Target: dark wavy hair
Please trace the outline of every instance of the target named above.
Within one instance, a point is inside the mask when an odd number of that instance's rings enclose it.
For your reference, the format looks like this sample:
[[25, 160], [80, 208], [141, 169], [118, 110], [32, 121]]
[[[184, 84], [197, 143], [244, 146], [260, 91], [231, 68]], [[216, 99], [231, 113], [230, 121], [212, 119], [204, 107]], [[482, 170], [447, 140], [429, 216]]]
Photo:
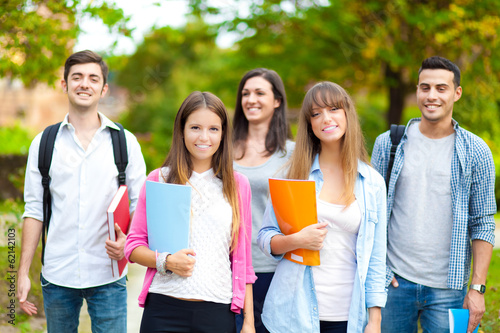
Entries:
[[94, 52], [89, 50], [85, 50], [83, 51], [77, 52], [68, 57], [65, 63], [64, 70], [64, 81], [68, 82], [67, 81], [70, 69], [74, 65], [81, 64], [94, 63], [98, 64], [101, 68], [102, 73], [103, 77], [103, 86], [105, 86], [107, 82], [108, 73], [109, 71], [108, 67], [101, 56]]
[[262, 68], [256, 68], [246, 73], [241, 80], [238, 88], [236, 104], [233, 121], [233, 143], [237, 146], [242, 148], [242, 154], [236, 158], [241, 159], [245, 155], [246, 147], [246, 141], [248, 134], [248, 127], [249, 123], [244, 114], [242, 106], [242, 91], [248, 79], [255, 77], [262, 77], [271, 84], [275, 100], [280, 100], [280, 105], [275, 110], [268, 129], [265, 142], [265, 147], [267, 152], [266, 156], [270, 156], [277, 151], [281, 151], [286, 153], [286, 140], [292, 137], [290, 126], [286, 117], [287, 109], [287, 105], [285, 88], [281, 77], [273, 70]]
[[423, 61], [418, 73], [418, 76], [424, 69], [442, 69], [447, 70], [453, 72], [454, 76], [453, 81], [455, 90], [460, 86], [461, 74], [460, 70], [456, 64], [445, 58], [438, 56], [434, 56], [428, 58]]

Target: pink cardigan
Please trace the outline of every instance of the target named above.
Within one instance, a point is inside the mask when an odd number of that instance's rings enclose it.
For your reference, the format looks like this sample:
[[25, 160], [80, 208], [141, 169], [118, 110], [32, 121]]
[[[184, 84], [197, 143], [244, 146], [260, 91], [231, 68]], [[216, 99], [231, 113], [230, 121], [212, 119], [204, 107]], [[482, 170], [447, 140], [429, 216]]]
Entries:
[[[231, 256], [232, 268], [233, 296], [231, 306], [231, 310], [236, 313], [240, 313], [244, 303], [246, 284], [254, 283], [257, 278], [254, 272], [252, 264], [251, 247], [252, 224], [251, 215], [251, 189], [247, 178], [243, 175], [236, 172], [234, 174], [238, 188], [239, 198], [240, 216], [241, 220], [237, 247]], [[125, 246], [125, 256], [131, 263], [130, 256], [133, 250], [139, 246], [148, 246], [145, 183], [141, 189], [137, 205]], [[155, 268], [147, 268], [142, 290], [138, 298], [140, 307], [144, 307], [146, 298], [155, 273], [157, 272]], [[160, 169], [156, 169], [148, 175], [147, 180], [158, 182]]]

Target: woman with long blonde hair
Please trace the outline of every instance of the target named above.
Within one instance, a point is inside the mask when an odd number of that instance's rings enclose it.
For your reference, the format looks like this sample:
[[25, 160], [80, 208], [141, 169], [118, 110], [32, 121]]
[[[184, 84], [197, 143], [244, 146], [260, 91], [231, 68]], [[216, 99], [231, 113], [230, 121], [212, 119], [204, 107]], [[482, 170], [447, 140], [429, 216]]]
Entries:
[[189, 248], [173, 253], [156, 253], [148, 248], [148, 242], [145, 185], [141, 190], [137, 207], [125, 247], [125, 255], [129, 261], [148, 267], [142, 291], [139, 297], [139, 305], [145, 308], [141, 324], [141, 332], [235, 332], [235, 314], [242, 310], [246, 312], [242, 332], [255, 332], [253, 324], [252, 283], [256, 280], [251, 261], [251, 210], [250, 206], [251, 196], [250, 187], [246, 177], [233, 171], [231, 132], [227, 111], [220, 99], [208, 92], [193, 92], [182, 103], [175, 120], [172, 147], [162, 167], [151, 172], [146, 180], [192, 186], [191, 197], [191, 218]]
[[[272, 205], [269, 201], [258, 238], [259, 245], [264, 252], [279, 262], [265, 301], [262, 320], [270, 332], [380, 332], [381, 310], [386, 301], [385, 280], [386, 232], [386, 196], [384, 179], [369, 165], [362, 133], [353, 101], [343, 88], [333, 82], [321, 82], [312, 87], [305, 96], [300, 115], [295, 149], [290, 161], [287, 179], [315, 180], [318, 219], [318, 223], [309, 226], [294, 234], [284, 235], [279, 228]], [[285, 253], [300, 248], [320, 251], [320, 266], [306, 266], [282, 258]]]

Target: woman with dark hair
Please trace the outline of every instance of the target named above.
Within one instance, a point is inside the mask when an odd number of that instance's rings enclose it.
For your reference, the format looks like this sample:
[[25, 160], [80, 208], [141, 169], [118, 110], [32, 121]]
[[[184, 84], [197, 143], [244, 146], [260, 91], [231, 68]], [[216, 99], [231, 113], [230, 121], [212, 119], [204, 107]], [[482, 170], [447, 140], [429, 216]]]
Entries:
[[141, 324], [141, 332], [235, 332], [235, 312], [246, 311], [242, 332], [255, 332], [253, 325], [252, 284], [256, 278], [252, 267], [250, 238], [251, 230], [250, 186], [245, 176], [233, 171], [231, 133], [227, 111], [221, 100], [211, 93], [192, 92], [185, 100], [178, 111], [174, 125], [172, 147], [162, 167], [151, 172], [146, 180], [192, 186], [189, 248], [173, 253], [156, 253], [148, 248], [148, 242], [145, 186], [142, 188], [125, 247], [125, 255], [130, 262], [135, 262], [148, 267], [138, 305], [145, 307]]
[[[275, 71], [263, 68], [258, 68], [247, 72], [241, 80], [238, 88], [236, 105], [233, 123], [234, 133], [233, 139], [235, 154], [234, 169], [246, 176], [249, 180], [252, 192], [252, 250], [253, 264], [258, 278], [253, 287], [255, 327], [257, 332], [267, 332], [260, 319], [262, 308], [266, 293], [275, 270], [276, 263], [261, 252], [256, 243], [257, 234], [262, 224], [262, 218], [269, 193], [268, 178], [273, 177], [280, 177], [279, 172], [290, 156], [293, 150], [294, 144], [290, 139], [292, 134], [286, 116], [287, 106], [286, 95], [284, 85], [280, 77]], [[237, 320], [238, 327], [241, 326], [242, 317], [238, 315]]]
[[[385, 304], [387, 296], [385, 288], [386, 260], [386, 195], [384, 179], [369, 165], [363, 137], [356, 111], [352, 99], [343, 88], [333, 82], [321, 82], [312, 87], [305, 96], [300, 115], [296, 146], [287, 169], [287, 179], [315, 180], [318, 222], [307, 227], [296, 233], [285, 236], [279, 228], [271, 201], [268, 202], [261, 230], [258, 235], [259, 247], [270, 257], [279, 262], [265, 301], [262, 317], [264, 323], [271, 332], [380, 333], [381, 309]], [[320, 266], [307, 266], [283, 259], [283, 254], [299, 248], [320, 251]]]

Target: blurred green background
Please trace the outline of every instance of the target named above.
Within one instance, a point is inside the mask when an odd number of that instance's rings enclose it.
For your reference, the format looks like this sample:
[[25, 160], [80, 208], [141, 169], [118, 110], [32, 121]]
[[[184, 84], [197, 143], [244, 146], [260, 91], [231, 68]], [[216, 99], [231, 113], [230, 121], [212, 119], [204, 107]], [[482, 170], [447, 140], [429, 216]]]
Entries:
[[[400, 0], [380, 1], [371, 0], [353, 1], [342, 0], [238, 1], [181, 0], [187, 8], [186, 24], [179, 26], [153, 26], [131, 54], [120, 54], [113, 46], [102, 52], [110, 68], [110, 83], [126, 92], [126, 107], [115, 119], [139, 137], [149, 171], [161, 165], [170, 147], [173, 121], [181, 102], [193, 90], [210, 91], [220, 97], [231, 112], [234, 108], [238, 83], [244, 73], [258, 66], [276, 70], [282, 76], [287, 92], [290, 120], [294, 123], [304, 95], [310, 86], [321, 80], [333, 81], [345, 87], [355, 100], [365, 134], [368, 151], [372, 149], [375, 138], [393, 123], [405, 124], [410, 118], [420, 116], [414, 98], [418, 72], [422, 59], [438, 54], [453, 61], [462, 69], [463, 97], [455, 104], [454, 117], [462, 126], [483, 138], [492, 150], [497, 172], [496, 199], [500, 200], [500, 96], [497, 92], [500, 85], [500, 2], [495, 0], [413, 1]], [[100, 20], [114, 36], [130, 38], [134, 30], [130, 19], [120, 7], [120, 1], [33, 1], [7, 0], [0, 7], [0, 79], [20, 82], [28, 91], [42, 84], [56, 87], [65, 59], [76, 50], [75, 43], [82, 32], [78, 22], [84, 17]], [[20, 119], [0, 126], [0, 155], [26, 155], [31, 141], [41, 128], [25, 126]], [[9, 171], [8, 180], [22, 192], [23, 170], [17, 167]], [[5, 210], [21, 210], [20, 200], [9, 200], [1, 206]], [[221, 47], [218, 41], [225, 36], [230, 36], [235, 41], [228, 47]], [[499, 331], [497, 310], [490, 319], [495, 323], [488, 332]], [[9, 222], [18, 228], [20, 212]], [[0, 168], [8, 168], [10, 162], [0, 162]], [[157, 0], [158, 8], [169, 0]]]

